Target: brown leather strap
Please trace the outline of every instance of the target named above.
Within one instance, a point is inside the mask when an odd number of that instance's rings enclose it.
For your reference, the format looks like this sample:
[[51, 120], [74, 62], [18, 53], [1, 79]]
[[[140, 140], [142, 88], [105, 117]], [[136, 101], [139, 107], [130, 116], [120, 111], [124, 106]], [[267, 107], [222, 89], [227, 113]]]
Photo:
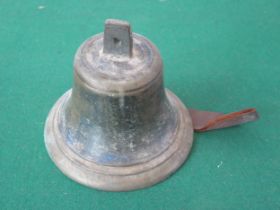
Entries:
[[250, 109], [245, 109], [237, 112], [233, 112], [228, 114], [219, 113], [215, 112], [203, 111], [191, 109], [189, 110], [192, 119], [194, 130], [198, 132], [204, 132], [209, 130], [218, 129], [222, 128], [229, 127], [245, 123], [257, 120], [259, 117], [257, 112], [255, 108], [248, 108]]

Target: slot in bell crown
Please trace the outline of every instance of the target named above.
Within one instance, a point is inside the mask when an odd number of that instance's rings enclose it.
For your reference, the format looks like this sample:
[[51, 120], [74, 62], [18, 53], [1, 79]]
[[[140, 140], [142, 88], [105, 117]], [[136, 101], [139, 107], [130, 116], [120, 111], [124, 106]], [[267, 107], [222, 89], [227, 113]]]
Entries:
[[103, 46], [103, 52], [105, 53], [117, 55], [127, 56], [131, 57], [132, 56], [132, 52], [133, 42], [130, 24], [126, 21], [115, 20], [113, 19], [107, 19], [105, 23], [104, 37]]

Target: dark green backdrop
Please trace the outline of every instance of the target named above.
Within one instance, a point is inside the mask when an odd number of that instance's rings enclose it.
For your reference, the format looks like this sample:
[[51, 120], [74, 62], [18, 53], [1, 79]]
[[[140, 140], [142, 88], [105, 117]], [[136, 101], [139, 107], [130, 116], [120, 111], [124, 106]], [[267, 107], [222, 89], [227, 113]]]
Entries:
[[[280, 209], [280, 125], [280, 0], [150, 0], [132, 1], [86, 0], [76, 1], [34, 0], [24, 1], [0, 0], [0, 165], [0, 209], [177, 209]], [[208, 110], [229, 112], [248, 107], [256, 107], [262, 118], [257, 122], [233, 128], [201, 134], [195, 134], [195, 142], [190, 158], [177, 173], [164, 182], [150, 188], [133, 192], [115, 193], [98, 191], [81, 186], [65, 177], [50, 160], [44, 147], [43, 130], [45, 118], [54, 103], [72, 84], [72, 64], [75, 51], [85, 39], [103, 30], [103, 23], [106, 18], [118, 18], [130, 21], [135, 32], [143, 34], [155, 43], [161, 51], [165, 66], [165, 85], [177, 94], [187, 106]]]

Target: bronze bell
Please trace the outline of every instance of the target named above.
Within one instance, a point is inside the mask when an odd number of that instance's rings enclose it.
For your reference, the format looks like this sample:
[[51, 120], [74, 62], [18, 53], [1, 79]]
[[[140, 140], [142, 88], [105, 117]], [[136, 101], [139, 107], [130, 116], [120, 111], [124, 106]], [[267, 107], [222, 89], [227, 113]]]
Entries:
[[112, 191], [124, 191], [147, 187], [164, 179], [176, 170], [186, 159], [191, 149], [193, 138], [193, 131], [192, 122], [188, 111], [182, 103], [171, 91], [164, 89], [163, 82], [163, 66], [161, 57], [156, 47], [146, 38], [138, 34], [132, 33], [129, 23], [124, 21], [110, 19], [105, 22], [105, 31], [86, 40], [77, 51], [74, 62], [74, 83], [73, 88], [66, 92], [55, 104], [50, 112], [45, 125], [45, 142], [49, 155], [61, 171], [73, 180], [90, 187]]

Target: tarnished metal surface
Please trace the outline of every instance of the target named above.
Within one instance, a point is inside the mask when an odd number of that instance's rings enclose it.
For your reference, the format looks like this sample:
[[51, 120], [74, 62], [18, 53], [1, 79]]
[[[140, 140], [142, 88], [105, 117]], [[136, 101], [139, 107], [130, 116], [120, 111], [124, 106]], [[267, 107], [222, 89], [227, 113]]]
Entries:
[[69, 177], [88, 186], [100, 189], [118, 191], [142, 188], [158, 182], [165, 178], [177, 169], [185, 160], [190, 150], [193, 139], [193, 131], [191, 119], [187, 110], [177, 97], [163, 88], [162, 61], [157, 49], [152, 43], [142, 36], [131, 32], [130, 26], [127, 22], [115, 20], [107, 20], [105, 26], [105, 33], [94, 36], [85, 41], [77, 51], [74, 62], [74, 87], [60, 98], [51, 111], [46, 122], [45, 131], [45, 141], [49, 154], [58, 167]]
[[139, 164], [134, 164], [127, 166], [109, 166], [98, 164], [94, 161], [90, 161], [85, 159], [76, 153], [65, 144], [65, 138], [59, 128], [59, 118], [61, 114], [62, 108], [71, 96], [71, 90], [63, 95], [56, 103], [52, 109], [46, 121], [45, 134], [45, 141], [49, 155], [63, 173], [72, 179], [87, 186], [99, 189], [113, 191], [124, 191], [137, 189], [147, 187], [165, 179], [183, 164], [189, 153], [192, 145], [193, 135], [192, 121], [188, 112], [178, 98], [168, 90], [167, 93], [167, 98], [171, 101], [172, 107], [178, 111], [178, 126], [172, 142], [166, 150], [156, 157]]

